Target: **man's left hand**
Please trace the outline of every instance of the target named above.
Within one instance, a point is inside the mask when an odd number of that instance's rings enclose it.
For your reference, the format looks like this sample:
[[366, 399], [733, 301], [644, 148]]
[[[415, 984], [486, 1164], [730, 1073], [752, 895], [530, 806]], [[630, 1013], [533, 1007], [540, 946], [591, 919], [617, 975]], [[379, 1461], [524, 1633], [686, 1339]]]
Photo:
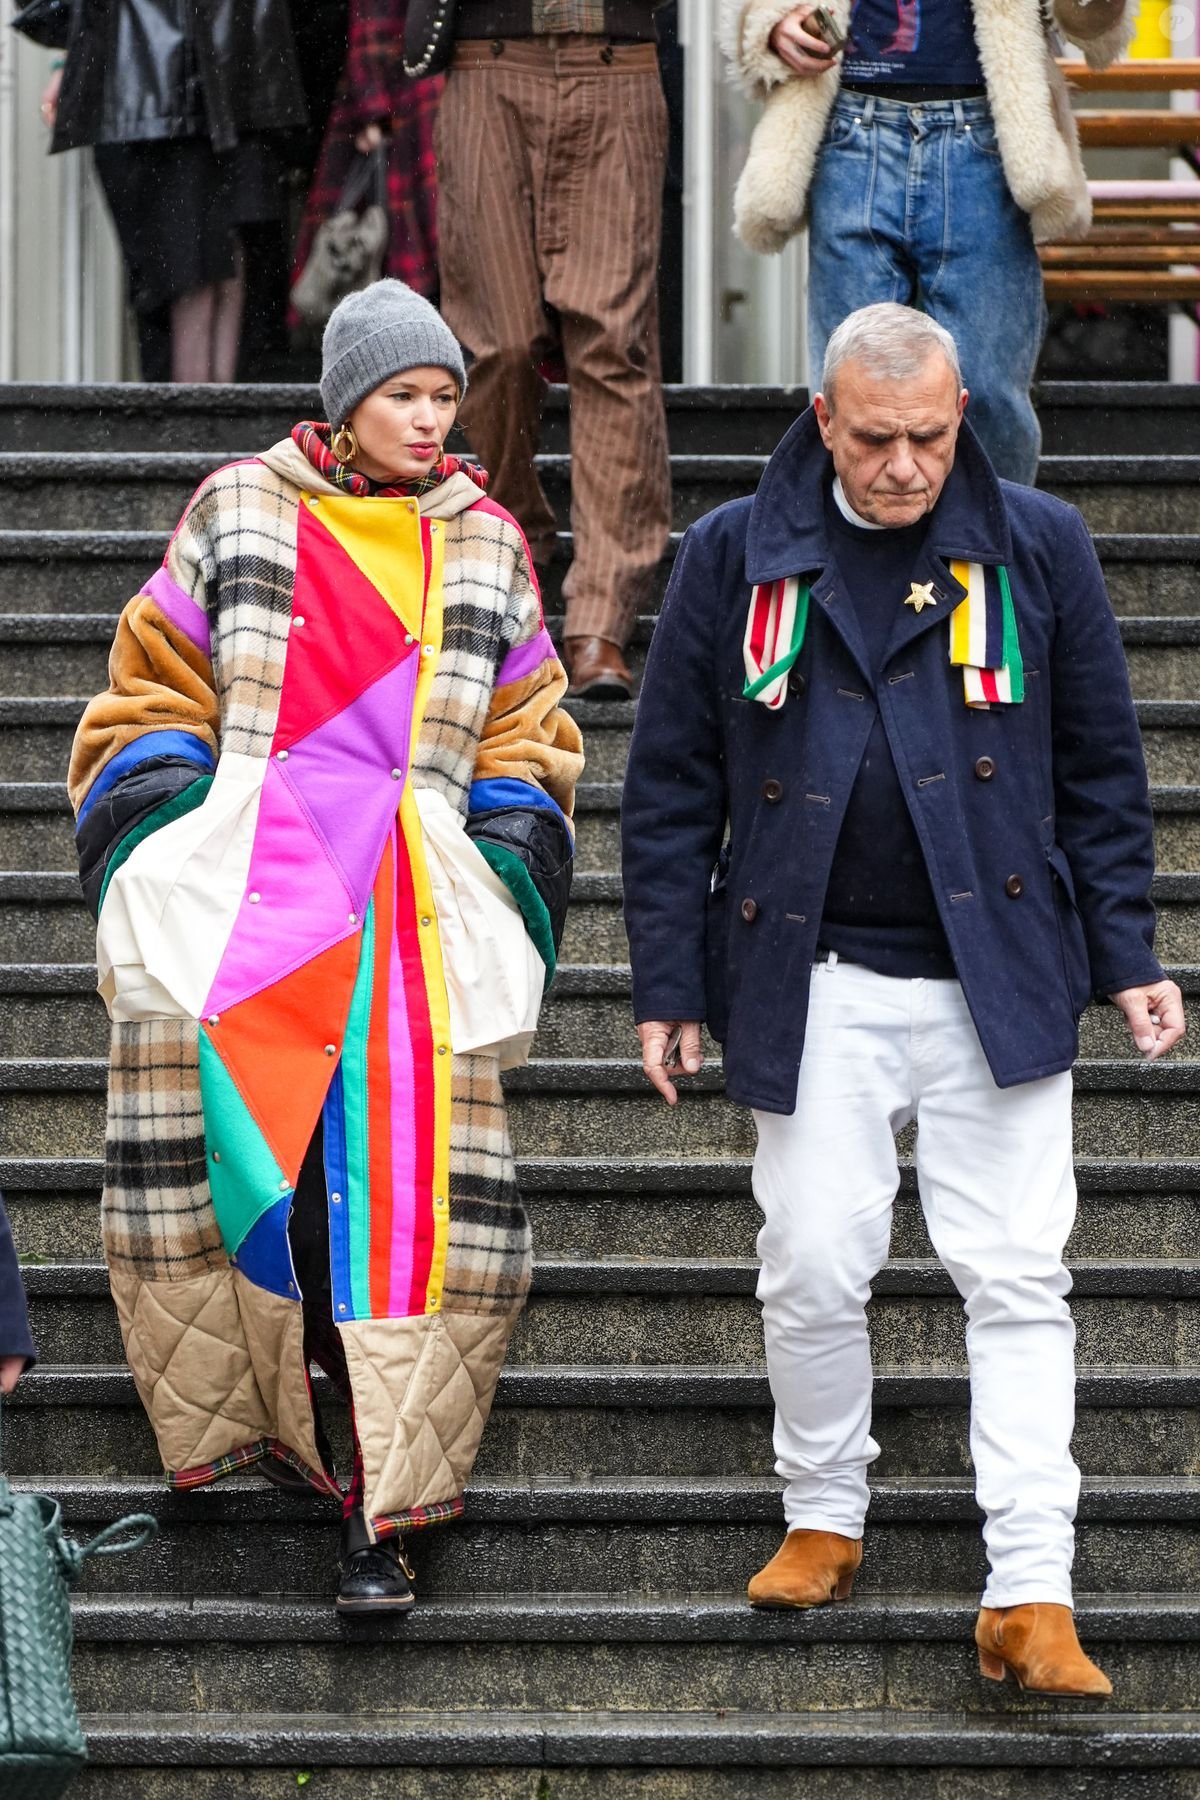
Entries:
[[1186, 1022], [1181, 992], [1176, 983], [1164, 977], [1161, 981], [1144, 986], [1130, 988], [1110, 995], [1111, 1000], [1123, 1013], [1136, 1046], [1149, 1061], [1166, 1055], [1185, 1034]]

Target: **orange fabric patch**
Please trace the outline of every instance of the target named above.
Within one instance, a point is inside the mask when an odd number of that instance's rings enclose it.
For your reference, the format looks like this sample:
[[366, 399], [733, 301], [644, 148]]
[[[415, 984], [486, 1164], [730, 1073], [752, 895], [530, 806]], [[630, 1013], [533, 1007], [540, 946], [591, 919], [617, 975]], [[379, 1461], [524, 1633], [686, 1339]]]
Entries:
[[295, 1184], [339, 1058], [361, 953], [361, 932], [355, 931], [276, 983], [203, 1024], [284, 1174]]

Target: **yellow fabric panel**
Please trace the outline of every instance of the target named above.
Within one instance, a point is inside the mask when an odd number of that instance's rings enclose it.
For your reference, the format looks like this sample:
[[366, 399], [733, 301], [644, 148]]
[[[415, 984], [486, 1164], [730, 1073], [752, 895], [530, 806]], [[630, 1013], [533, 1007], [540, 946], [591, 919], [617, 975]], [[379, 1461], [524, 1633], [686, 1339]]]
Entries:
[[106, 763], [130, 742], [149, 731], [174, 729], [192, 732], [216, 755], [219, 747], [220, 716], [210, 659], [165, 616], [153, 598], [143, 594], [130, 601], [121, 616], [109, 658], [109, 688], [88, 703], [74, 740], [68, 778], [69, 798], [76, 811]]
[[[420, 817], [410, 775], [404, 786], [399, 812], [401, 830], [409, 859], [418, 918], [432, 921], [428, 928], [418, 927], [433, 1045], [434, 1111], [434, 1238], [426, 1299], [427, 1314], [440, 1311], [444, 1283], [449, 1225], [450, 1206], [436, 1204], [436, 1197], [449, 1198], [452, 1067], [450, 1013], [432, 885], [425, 856]], [[421, 664], [413, 707], [411, 769], [442, 643], [445, 524], [433, 522], [430, 527], [430, 567], [423, 625], [420, 620]]]
[[415, 500], [347, 495], [319, 495], [319, 515], [326, 528], [413, 636], [420, 634], [425, 572], [419, 509]]
[[473, 777], [475, 781], [506, 778], [518, 779], [541, 787], [558, 805], [569, 819], [573, 816], [575, 787], [584, 769], [582, 738], [577, 722], [558, 705], [567, 687], [567, 676], [558, 660], [547, 661], [528, 676], [495, 689], [478, 749]]

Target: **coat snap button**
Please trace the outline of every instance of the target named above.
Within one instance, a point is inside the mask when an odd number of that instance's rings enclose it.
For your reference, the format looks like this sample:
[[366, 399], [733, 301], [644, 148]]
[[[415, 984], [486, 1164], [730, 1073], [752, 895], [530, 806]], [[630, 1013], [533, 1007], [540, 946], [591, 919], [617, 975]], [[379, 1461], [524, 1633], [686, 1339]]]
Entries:
[[806, 685], [806, 678], [803, 673], [793, 670], [788, 679], [788, 691], [796, 696], [804, 692]]
[[754, 899], [748, 897], [742, 901], [740, 909], [743, 920], [748, 923], [752, 923], [758, 915], [758, 904]]
[[783, 786], [781, 782], [771, 777], [763, 783], [761, 791], [763, 799], [769, 803], [778, 803], [783, 797]]
[[974, 772], [977, 778], [982, 781], [987, 781], [992, 779], [996, 771], [996, 764], [993, 758], [985, 755], [977, 759], [974, 766]]
[[1018, 874], [1011, 874], [1005, 882], [1005, 891], [1008, 896], [1014, 898], [1020, 897], [1024, 889], [1023, 878]]

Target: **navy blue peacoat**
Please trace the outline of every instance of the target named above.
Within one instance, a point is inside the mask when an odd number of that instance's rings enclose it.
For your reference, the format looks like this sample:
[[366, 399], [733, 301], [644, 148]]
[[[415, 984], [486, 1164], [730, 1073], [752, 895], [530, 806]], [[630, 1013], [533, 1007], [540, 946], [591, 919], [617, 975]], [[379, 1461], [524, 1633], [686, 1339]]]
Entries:
[[[768, 1112], [792, 1113], [804, 1043], [809, 983], [833, 852], [874, 718], [881, 715], [964, 992], [996, 1083], [1004, 1088], [1069, 1069], [1078, 1052], [1078, 1019], [1090, 997], [1154, 981], [1153, 834], [1145, 765], [1122, 645], [1091, 539], [1078, 512], [1053, 496], [998, 480], [967, 425], [931, 520], [919, 567], [897, 569], [896, 625], [881, 672], [873, 676], [849, 597], [826, 541], [823, 498], [833, 470], [811, 409], [795, 422], [770, 460], [756, 495], [715, 509], [685, 534], [650, 654], [633, 737], [622, 812], [624, 889], [636, 1019], [705, 1020], [723, 1046], [727, 1087], [733, 1099]], [[1026, 679], [1024, 702], [979, 711], [965, 706], [962, 670], [949, 662], [949, 614], [964, 592], [948, 571], [952, 558], [1008, 567]], [[781, 710], [744, 698], [742, 645], [752, 585], [800, 574], [812, 582], [808, 632]], [[909, 579], [932, 583], [938, 605], [919, 611], [902, 606]]]
[[36, 1348], [31, 1334], [26, 1303], [17, 1256], [4, 1203], [0, 1197], [0, 1358], [24, 1356], [28, 1365], [36, 1360]]

